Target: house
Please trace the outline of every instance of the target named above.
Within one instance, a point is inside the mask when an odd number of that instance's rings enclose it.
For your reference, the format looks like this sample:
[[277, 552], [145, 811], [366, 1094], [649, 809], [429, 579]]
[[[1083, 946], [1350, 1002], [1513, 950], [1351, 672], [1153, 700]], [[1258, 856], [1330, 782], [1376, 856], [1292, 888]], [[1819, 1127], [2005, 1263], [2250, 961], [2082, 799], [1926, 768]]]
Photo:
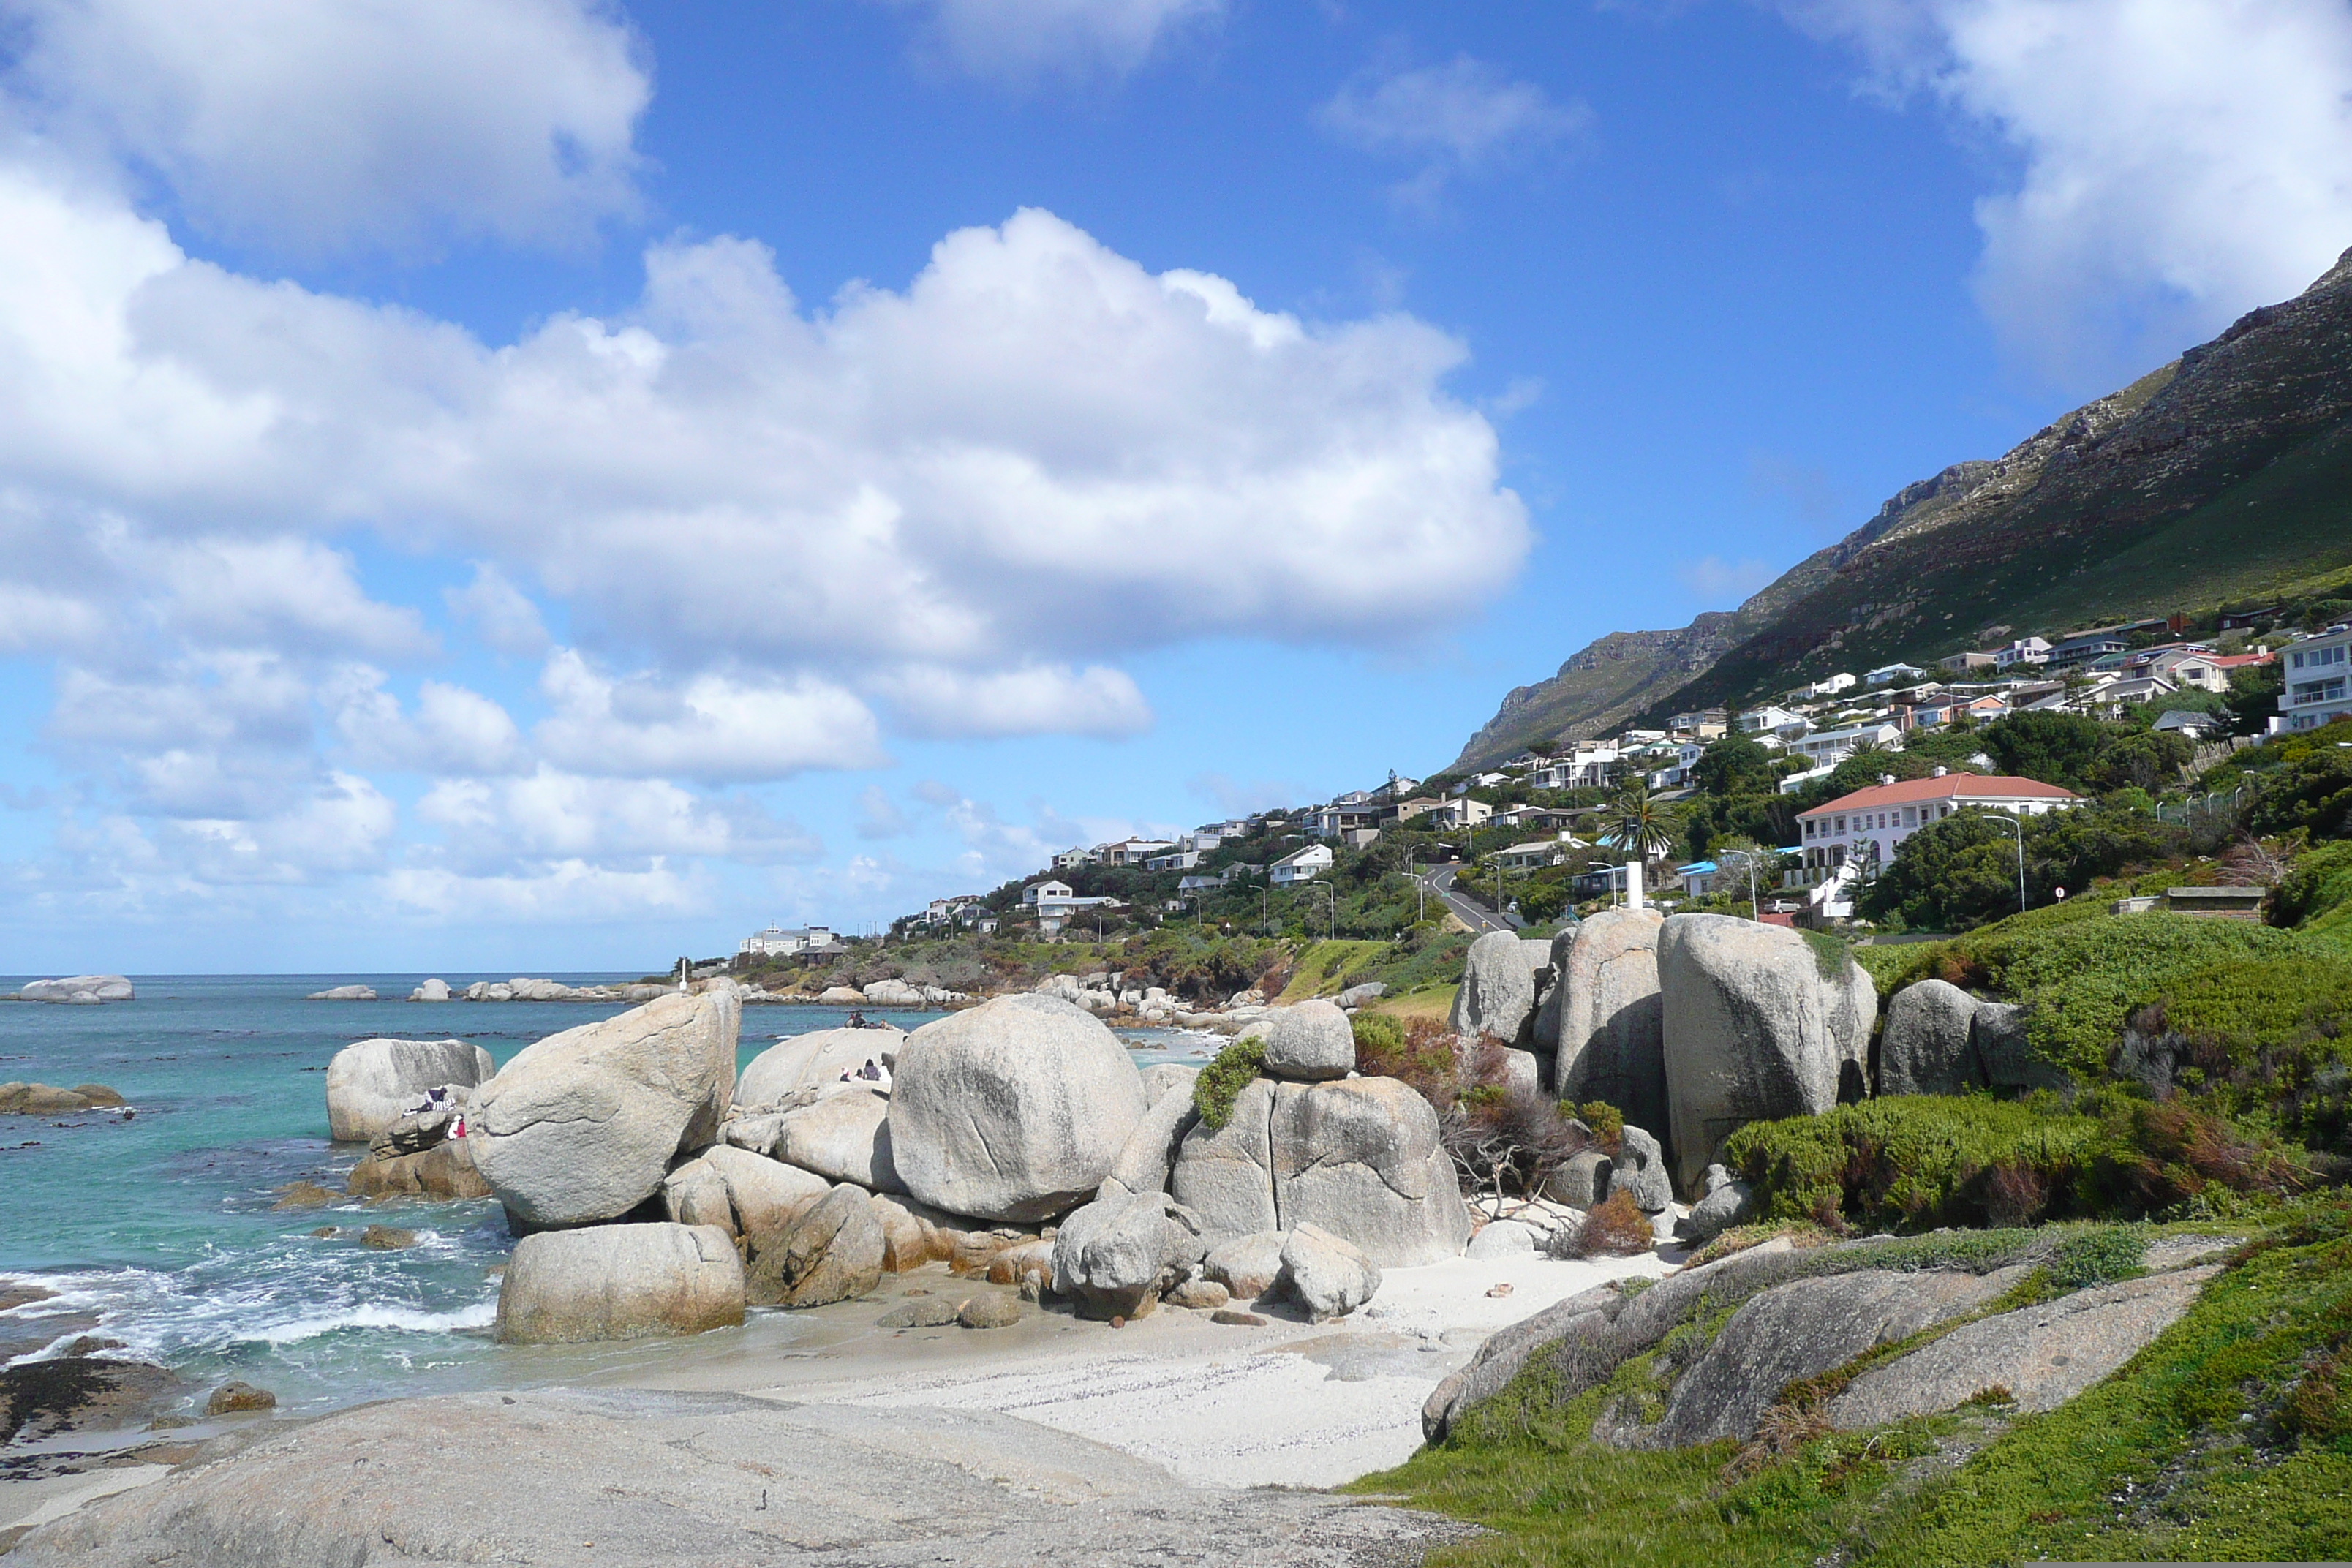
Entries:
[[2175, 692], [2179, 688], [2170, 680], [2155, 675], [2140, 675], [2110, 679], [2083, 694], [2079, 700], [2081, 710], [2112, 717], [2129, 705], [2147, 702]]
[[1387, 781], [1370, 794], [1369, 799], [1391, 801], [1402, 799], [1420, 787], [1421, 780], [1397, 774], [1392, 771]]
[[1569, 850], [1590, 847], [1564, 831], [1547, 840], [1538, 840], [1514, 845], [1493, 854], [1494, 863], [1510, 870], [1529, 871], [1566, 864]]
[[1999, 656], [1993, 653], [1971, 651], [1963, 651], [1938, 659], [1939, 668], [1952, 674], [1963, 676], [1977, 671], [1999, 668]]
[[1674, 715], [1667, 721], [1668, 735], [1690, 734], [1703, 741], [1718, 738], [1729, 731], [1729, 715], [1726, 710], [1718, 708]]
[[1864, 675], [1862, 684], [1866, 687], [1885, 686], [1925, 677], [1927, 672], [1920, 668], [1899, 662], [1868, 671]]
[[1465, 798], [1444, 802], [1424, 814], [1429, 826], [1440, 831], [1447, 831], [1465, 826], [1475, 827], [1486, 822], [1495, 815], [1495, 807], [1486, 803]]
[[1817, 765], [1835, 765], [1866, 745], [1888, 750], [1899, 746], [1902, 731], [1893, 723], [1874, 721], [1846, 727], [1820, 731], [1799, 738], [1790, 744], [1790, 752], [1803, 757]]
[[1993, 654], [1997, 668], [2006, 670], [2020, 665], [2040, 665], [2046, 661], [2052, 647], [2047, 641], [2037, 636], [2013, 641]]
[[1622, 771], [1619, 747], [1612, 742], [1580, 743], [1570, 756], [1554, 760], [1530, 773], [1527, 782], [1536, 789], [1559, 790], [1605, 787]]
[[1343, 830], [1339, 837], [1342, 843], [1348, 847], [1360, 850], [1369, 847], [1377, 841], [1381, 830], [1377, 827], [1353, 827]]
[[[1343, 796], [1328, 806], [1314, 808], [1302, 816], [1301, 825], [1307, 837], [1320, 838], [1336, 838], [1351, 830], [1378, 825], [1387, 809], [1362, 792], [1355, 792], [1352, 797]], [[1433, 808], [1439, 803], [1431, 797], [1427, 804]]]
[[1058, 870], [1073, 869], [1095, 863], [1098, 850], [1081, 847], [1074, 847], [1053, 856], [1052, 868]]
[[833, 942], [834, 938], [830, 929], [820, 925], [803, 928], [781, 928], [772, 924], [739, 943], [739, 956], [767, 957], [787, 957], [806, 953]]
[[1811, 721], [1804, 716], [1780, 706], [1767, 706], [1763, 708], [1743, 711], [1738, 717], [1738, 726], [1742, 732], [1753, 736], [1774, 734], [1785, 739], [1792, 739], [1810, 731], [1812, 727]]
[[1181, 893], [1195, 893], [1221, 889], [1227, 885], [1228, 872], [1212, 872], [1189, 875], [1180, 879], [1177, 889]]
[[1334, 854], [1327, 845], [1312, 844], [1273, 863], [1269, 870], [1270, 881], [1276, 886], [1287, 886], [1312, 880], [1318, 875], [1330, 870], [1334, 863]]
[[2174, 710], [2164, 713], [2152, 727], [2158, 732], [2177, 732], [2192, 741], [2200, 741], [2220, 728], [2221, 721], [2213, 714], [2195, 711]]
[[1939, 767], [1931, 777], [1868, 786], [1799, 815], [1802, 869], [1790, 874], [1795, 885], [1814, 886], [1851, 861], [1885, 864], [1892, 860], [1901, 843], [1921, 826], [1951, 816], [1964, 806], [1979, 806], [2017, 815], [2037, 815], [2076, 804], [2081, 797], [2061, 787], [2021, 777], [1952, 773]]
[[1717, 863], [1710, 859], [1676, 867], [1674, 873], [1682, 882], [1686, 895], [1695, 898], [1703, 898], [1708, 895], [1716, 879], [1721, 873]]
[[1172, 849], [1168, 852], [1153, 856], [1144, 862], [1144, 867], [1148, 871], [1160, 872], [1171, 870], [1189, 871], [1199, 865], [1202, 853], [1196, 849]]
[[1035, 912], [1041, 923], [1049, 919], [1063, 919], [1080, 909], [1116, 906], [1118, 900], [1104, 896], [1078, 897], [1070, 886], [1057, 880], [1049, 879], [1025, 887], [1022, 894], [1022, 902]]
[[2352, 714], [2352, 689], [2347, 689], [2347, 672], [2352, 672], [2352, 626], [2336, 626], [2321, 636], [2292, 646], [2279, 654], [2284, 665], [2284, 689], [2279, 700], [2280, 727], [2288, 731], [2310, 730]]
[[1175, 848], [1174, 841], [1132, 838], [1104, 847], [1101, 852], [1102, 863], [1114, 866], [1143, 866], [1152, 857]]
[[2076, 634], [2050, 647], [2044, 662], [2052, 669], [2063, 669], [2088, 664], [2109, 654], [2129, 651], [2129, 639], [2113, 628]]

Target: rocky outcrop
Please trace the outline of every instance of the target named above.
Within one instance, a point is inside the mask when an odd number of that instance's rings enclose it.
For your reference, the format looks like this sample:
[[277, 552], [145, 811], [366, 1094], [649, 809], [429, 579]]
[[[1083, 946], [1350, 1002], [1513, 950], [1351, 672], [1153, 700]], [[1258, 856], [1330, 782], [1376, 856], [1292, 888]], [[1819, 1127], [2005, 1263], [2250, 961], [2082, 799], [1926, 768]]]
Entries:
[[1301, 1224], [1290, 1229], [1283, 1244], [1278, 1288], [1305, 1309], [1313, 1321], [1320, 1322], [1346, 1317], [1374, 1298], [1381, 1281], [1381, 1270], [1365, 1252], [1344, 1238], [1313, 1224]]
[[2202, 1267], [2086, 1289], [2042, 1305], [1981, 1319], [1862, 1375], [1827, 1406], [1832, 1424], [1843, 1429], [1869, 1426], [1954, 1408], [1986, 1389], [2005, 1388], [2019, 1409], [2031, 1412], [2052, 1410], [2116, 1370], [2188, 1310], [2217, 1267]]
[[1273, 1128], [1276, 1085], [1270, 1079], [1258, 1078], [1238, 1091], [1225, 1126], [1213, 1130], [1204, 1121], [1197, 1122], [1181, 1138], [1168, 1188], [1176, 1199], [1199, 1215], [1211, 1237], [1224, 1238], [1280, 1230], [1273, 1174]]
[[1977, 1000], [1963, 990], [1940, 979], [1920, 981], [1897, 992], [1888, 1004], [1882, 1039], [1879, 1092], [1885, 1095], [1955, 1094], [1983, 1087], [1984, 1079], [1975, 1055], [1972, 1038]]
[[93, 1083], [67, 1088], [21, 1081], [0, 1084], [0, 1114], [54, 1115], [121, 1107], [126, 1103], [122, 1096], [108, 1086]]
[[873, 1192], [905, 1192], [894, 1163], [888, 1118], [890, 1097], [870, 1089], [856, 1089], [828, 1097], [782, 1116], [773, 1150], [773, 1157], [833, 1181], [853, 1183]]
[[1664, 1053], [1664, 1027], [1656, 950], [1663, 917], [1655, 910], [1601, 910], [1553, 940], [1557, 977], [1538, 1020], [1536, 1046], [1553, 1052], [1552, 1082], [1562, 1100], [1604, 1100], [1639, 1125], [1662, 1128], [1669, 1125]]
[[658, 1190], [677, 1153], [712, 1143], [733, 1090], [740, 1004], [733, 984], [722, 982], [696, 995], [670, 994], [614, 1017], [550, 1037], [525, 1049], [476, 1092], [468, 1125], [476, 1164], [512, 1216], [527, 1224], [554, 1226], [612, 1219], [626, 1214]]
[[875, 1289], [884, 1269], [884, 1231], [866, 1191], [851, 1184], [834, 1186], [824, 1199], [780, 1227], [747, 1230], [749, 1258], [748, 1294], [754, 1304], [807, 1308], [863, 1296]]
[[666, 1176], [662, 1189], [665, 1210], [677, 1223], [718, 1225], [737, 1236], [778, 1233], [824, 1198], [835, 1184], [814, 1173], [722, 1143], [701, 1151], [697, 1156], [679, 1164]]
[[562, 1343], [691, 1334], [743, 1322], [746, 1281], [740, 1256], [728, 1234], [715, 1227], [656, 1223], [602, 1226], [528, 1235], [518, 1243], [501, 1283], [496, 1326], [497, 1339], [506, 1343]]
[[408, 1000], [421, 1002], [446, 1002], [451, 1000], [451, 991], [446, 983], [439, 978], [428, 978], [413, 989]]
[[1267, 1230], [1243, 1236], [1217, 1245], [1204, 1257], [1203, 1272], [1206, 1278], [1223, 1286], [1235, 1300], [1252, 1300], [1273, 1289], [1280, 1278], [1283, 1250], [1286, 1238], [1280, 1231]]
[[1538, 1004], [1537, 966], [1549, 960], [1549, 946], [1525, 942], [1510, 931], [1483, 934], [1472, 942], [1465, 956], [1464, 973], [1449, 1016], [1449, 1028], [1467, 1037], [1489, 1036], [1507, 1045], [1524, 1045], [1530, 1039]]
[[1146, 1109], [1140, 1076], [1118, 1037], [1084, 1010], [1051, 996], [1022, 994], [1001, 997], [926, 1026], [908, 1037], [900, 1049], [888, 1120], [898, 1174], [915, 1196], [949, 1212], [997, 1220], [1038, 1221], [1066, 1211], [1098, 1190]]
[[417, 1041], [373, 1037], [346, 1046], [330, 1061], [325, 1077], [325, 1093], [331, 1137], [337, 1141], [367, 1142], [384, 1132], [436, 1087], [454, 1086], [470, 1090], [490, 1079], [494, 1069], [488, 1050], [463, 1040]]
[[1732, 1176], [1723, 1164], [1709, 1165], [1703, 1178], [1704, 1195], [1692, 1205], [1689, 1213], [1677, 1228], [1677, 1236], [1691, 1244], [1707, 1242], [1732, 1226], [1747, 1223], [1757, 1216], [1758, 1204], [1748, 1184]]
[[1472, 1229], [1453, 1163], [1441, 1146], [1435, 1112], [1417, 1091], [1395, 1078], [1362, 1078], [1314, 1085], [1281, 1085], [1271, 1125], [1276, 1229], [1315, 1226], [1360, 1247], [1379, 1266], [1402, 1268], [1459, 1255]]
[[1308, 1081], [1344, 1079], [1356, 1068], [1356, 1050], [1351, 1024], [1340, 1007], [1328, 1001], [1308, 1000], [1280, 1012], [1265, 1035], [1264, 1071], [1276, 1079]]
[[1052, 1255], [1053, 1289], [1077, 1300], [1097, 1316], [1134, 1319], [1150, 1313], [1162, 1296], [1204, 1258], [1206, 1247], [1199, 1217], [1163, 1193], [1157, 1190], [1100, 1198], [1066, 1217], [1055, 1239]]
[[1838, 1103], [1843, 1078], [1866, 1073], [1866, 1033], [1857, 1041], [1852, 1033], [1859, 992], [1851, 958], [1839, 976], [1825, 980], [1808, 941], [1794, 931], [1719, 915], [1679, 913], [1665, 920], [1657, 942], [1673, 1160], [1685, 1187], [1693, 1186], [1730, 1133], [1748, 1121], [1825, 1112]]
[[[813, 1032], [786, 1039], [759, 1054], [743, 1068], [735, 1089], [734, 1104], [745, 1108], [790, 1105], [805, 1095], [836, 1093], [856, 1087], [856, 1076], [869, 1061], [887, 1068], [894, 1062], [907, 1035], [895, 1028], [837, 1028]], [[843, 1073], [850, 1074], [854, 1082], [842, 1082]]]
[[373, 1143], [368, 1155], [355, 1166], [347, 1180], [347, 1191], [352, 1195], [366, 1197], [409, 1196], [436, 1200], [469, 1200], [491, 1196], [491, 1189], [472, 1162], [470, 1139], [446, 1139], [413, 1152], [379, 1152]]
[[1218, 1568], [1334, 1568], [1417, 1561], [1426, 1547], [1460, 1536], [1449, 1521], [1317, 1493], [1187, 1488], [1160, 1466], [1086, 1439], [993, 1412], [782, 1403], [728, 1393], [524, 1388], [363, 1405], [317, 1419], [289, 1439], [259, 1443], [71, 1513], [30, 1533], [16, 1548], [12, 1568], [281, 1568], [404, 1562], [493, 1563], [517, 1568], [680, 1568], [687, 1563], [955, 1563], [961, 1568], [1158, 1568], [1172, 1563], [1216, 1563]]
[[375, 1001], [379, 997], [373, 988], [364, 984], [352, 984], [333, 987], [315, 993], [308, 994], [306, 1000], [349, 1001]]
[[[1181, 1141], [1198, 1120], [1190, 1081], [1168, 1084], [1137, 1123], [1097, 1193], [1101, 1195], [1165, 1192]], [[1147, 1087], [1152, 1081], [1147, 1072]]]
[[135, 987], [127, 977], [112, 974], [87, 974], [27, 982], [18, 993], [24, 1001], [49, 1003], [78, 1003], [130, 1001], [135, 999]]
[[831, 1006], [861, 1007], [866, 1004], [866, 998], [862, 991], [850, 986], [830, 986], [822, 991], [816, 999], [819, 1005]]

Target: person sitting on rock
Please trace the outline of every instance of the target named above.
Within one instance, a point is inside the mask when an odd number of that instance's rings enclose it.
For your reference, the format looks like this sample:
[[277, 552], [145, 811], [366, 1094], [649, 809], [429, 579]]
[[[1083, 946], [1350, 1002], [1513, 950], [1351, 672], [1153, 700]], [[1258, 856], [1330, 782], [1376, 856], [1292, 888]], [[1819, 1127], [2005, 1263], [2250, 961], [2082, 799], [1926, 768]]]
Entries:
[[868, 1026], [862, 1011], [853, 1009], [849, 1015], [845, 1026], [852, 1028], [863, 1028]]
[[858, 1074], [859, 1079], [867, 1081], [878, 1082], [883, 1079], [883, 1071], [873, 1058], [867, 1058]]

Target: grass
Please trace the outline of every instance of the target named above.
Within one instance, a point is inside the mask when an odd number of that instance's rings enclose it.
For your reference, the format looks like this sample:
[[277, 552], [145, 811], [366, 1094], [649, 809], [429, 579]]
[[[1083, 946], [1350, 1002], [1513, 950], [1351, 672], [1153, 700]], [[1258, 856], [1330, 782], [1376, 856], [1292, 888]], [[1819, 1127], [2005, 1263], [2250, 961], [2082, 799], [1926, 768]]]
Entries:
[[1311, 942], [1299, 956], [1296, 972], [1276, 1001], [1286, 1005], [1322, 995], [1333, 995], [1354, 982], [1351, 976], [1391, 957], [1394, 944], [1387, 942], [1345, 939]]
[[1406, 1021], [1427, 1019], [1442, 1023], [1450, 1017], [1459, 984], [1438, 986], [1402, 995], [1385, 996], [1366, 1011]]
[[[1497, 1568], [1506, 1564], [1628, 1568], [1699, 1563], [1786, 1568], [1830, 1560], [1874, 1568], [1983, 1564], [2036, 1560], [2330, 1560], [2352, 1553], [2352, 1206], [2335, 1199], [2301, 1205], [2241, 1253], [2186, 1315], [2111, 1378], [2055, 1412], [2021, 1416], [1995, 1393], [1950, 1413], [1853, 1434], [1787, 1427], [1743, 1454], [1730, 1442], [1663, 1452], [1622, 1452], [1592, 1440], [1593, 1418], [1613, 1400], [1643, 1392], [1651, 1358], [1630, 1359], [1608, 1384], [1564, 1397], [1558, 1363], [1539, 1354], [1501, 1395], [1473, 1411], [1449, 1439], [1352, 1487], [1479, 1522], [1492, 1532], [1432, 1554], [1431, 1568]], [[2060, 1240], [2035, 1289], [2054, 1289], [2061, 1268], [2084, 1279], [2110, 1278], [2126, 1260], [2114, 1232], [2086, 1228]]]

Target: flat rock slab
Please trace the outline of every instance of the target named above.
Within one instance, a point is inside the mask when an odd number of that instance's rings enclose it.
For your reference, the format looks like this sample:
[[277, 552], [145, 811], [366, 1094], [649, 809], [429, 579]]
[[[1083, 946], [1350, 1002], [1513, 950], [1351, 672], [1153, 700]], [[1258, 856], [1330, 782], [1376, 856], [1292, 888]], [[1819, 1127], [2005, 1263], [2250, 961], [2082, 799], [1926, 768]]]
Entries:
[[2026, 1412], [2053, 1409], [2114, 1372], [2186, 1312], [2219, 1265], [2156, 1275], [2081, 1291], [2047, 1304], [1982, 1319], [1858, 1378], [1828, 1409], [1833, 1426], [1851, 1429], [1957, 1407], [1980, 1391], [2002, 1386]]
[[1204, 1562], [1236, 1568], [1416, 1563], [1425, 1546], [1463, 1538], [1464, 1527], [1428, 1516], [1306, 1494], [1191, 1489], [1154, 1466], [1089, 1441], [993, 1413], [777, 1404], [726, 1394], [550, 1390], [393, 1402], [342, 1412], [88, 1509], [29, 1533], [13, 1553], [24, 1568], [275, 1568], [287, 1563], [387, 1564], [418, 1560], [633, 1568], [746, 1568], [751, 1564], [906, 1565], [952, 1563], [976, 1568]]

